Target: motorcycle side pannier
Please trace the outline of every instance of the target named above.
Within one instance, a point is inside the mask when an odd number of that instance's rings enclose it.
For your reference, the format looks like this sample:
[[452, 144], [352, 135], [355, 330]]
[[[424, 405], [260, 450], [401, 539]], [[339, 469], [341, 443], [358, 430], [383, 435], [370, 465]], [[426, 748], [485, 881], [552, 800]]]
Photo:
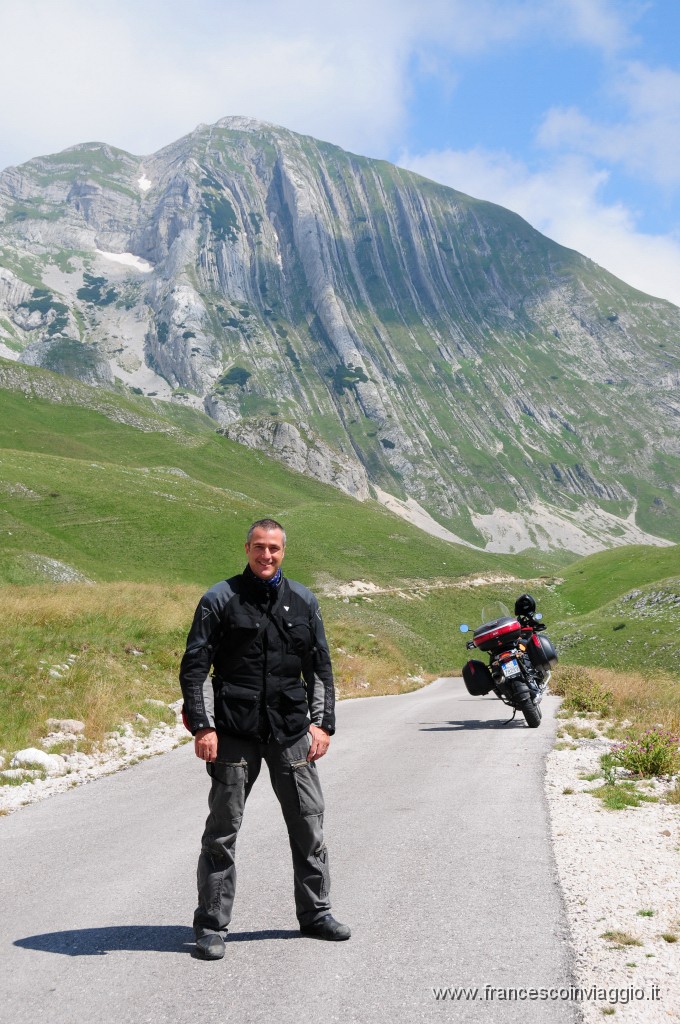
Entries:
[[463, 668], [462, 673], [463, 679], [467, 690], [470, 695], [477, 696], [481, 696], [487, 694], [493, 687], [493, 681], [489, 667], [479, 660], [469, 660]]
[[548, 637], [543, 634], [534, 634], [527, 646], [527, 652], [533, 667], [541, 671], [546, 672], [554, 668], [558, 661], [556, 649]]

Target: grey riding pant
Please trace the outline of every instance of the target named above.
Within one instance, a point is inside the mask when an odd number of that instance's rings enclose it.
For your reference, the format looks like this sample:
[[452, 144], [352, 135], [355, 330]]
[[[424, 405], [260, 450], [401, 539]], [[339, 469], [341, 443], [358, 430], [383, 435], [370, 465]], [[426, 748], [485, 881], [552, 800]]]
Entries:
[[247, 797], [259, 774], [263, 758], [267, 764], [273, 789], [279, 801], [287, 828], [292, 855], [296, 912], [301, 925], [312, 924], [330, 911], [330, 883], [327, 852], [323, 839], [324, 802], [316, 765], [306, 760], [311, 740], [308, 734], [286, 748], [271, 740], [265, 743], [233, 736], [219, 735], [217, 761], [205, 765], [213, 780], [209, 796], [209, 813], [203, 835], [197, 873], [198, 905], [194, 917], [194, 929], [196, 937], [213, 932], [225, 932], [230, 923], [236, 883], [235, 846]]

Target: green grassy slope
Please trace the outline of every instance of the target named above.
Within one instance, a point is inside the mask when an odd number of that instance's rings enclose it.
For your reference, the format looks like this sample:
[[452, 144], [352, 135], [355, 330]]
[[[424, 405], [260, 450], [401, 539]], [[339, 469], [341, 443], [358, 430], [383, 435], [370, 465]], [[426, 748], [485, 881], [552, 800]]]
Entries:
[[560, 651], [563, 662], [640, 672], [646, 675], [661, 673], [672, 676], [680, 686], [680, 576], [674, 576], [622, 591], [612, 600], [581, 615], [562, 620], [552, 632]]
[[605, 551], [579, 560], [563, 571], [564, 582], [557, 588], [566, 608], [577, 613], [585, 613], [606, 604], [629, 590], [671, 577], [680, 575], [680, 544], [667, 548], [644, 546], [633, 546]]
[[[630, 548], [604, 552], [559, 568], [556, 559], [533, 551], [521, 556], [494, 556], [437, 540], [408, 525], [374, 502], [360, 503], [216, 434], [205, 418], [173, 410], [168, 419], [149, 401], [134, 408], [146, 429], [120, 423], [114, 395], [106, 414], [61, 402], [57, 377], [35, 370], [36, 379], [54, 378], [53, 401], [0, 389], [0, 598], [6, 613], [0, 643], [0, 747], [35, 740], [46, 717], [87, 717], [94, 732], [109, 727], [117, 710], [140, 710], [146, 696], [171, 700], [177, 695], [176, 670], [194, 605], [203, 588], [242, 567], [244, 531], [252, 520], [266, 514], [281, 519], [290, 535], [286, 572], [315, 588], [331, 592], [353, 579], [369, 580], [383, 591], [363, 596], [321, 598], [342, 694], [408, 686], [407, 674], [458, 672], [467, 655], [458, 624], [481, 622], [482, 606], [499, 599], [510, 606], [521, 589], [534, 593], [565, 662], [674, 671], [678, 645], [678, 548]], [[99, 585], [56, 588], [51, 581], [63, 570], [49, 560], [56, 560]], [[69, 685], [49, 673], [70, 655], [77, 654]], [[142, 674], [129, 648], [143, 648], [148, 666]], [[490, 582], [472, 587], [469, 576], [481, 574]], [[634, 587], [642, 593], [625, 599]]]
[[189, 431], [183, 435], [138, 430], [88, 409], [70, 407], [2, 390], [0, 405], [0, 580], [25, 583], [41, 578], [30, 570], [29, 553], [63, 560], [85, 575], [98, 580], [123, 579], [207, 583], [240, 565], [244, 532], [250, 521], [263, 515], [279, 517], [290, 532], [287, 571], [309, 583], [326, 577], [343, 580], [366, 577], [377, 583], [389, 583], [396, 572], [400, 579], [454, 577], [495, 567], [534, 569], [533, 559], [492, 556], [434, 539], [392, 515], [374, 502], [361, 503], [212, 432]]
[[680, 679], [680, 544], [667, 548], [634, 546], [606, 551], [578, 560], [563, 571], [563, 581], [554, 589], [561, 611], [560, 620], [552, 631], [565, 662], [647, 673], [662, 672]]

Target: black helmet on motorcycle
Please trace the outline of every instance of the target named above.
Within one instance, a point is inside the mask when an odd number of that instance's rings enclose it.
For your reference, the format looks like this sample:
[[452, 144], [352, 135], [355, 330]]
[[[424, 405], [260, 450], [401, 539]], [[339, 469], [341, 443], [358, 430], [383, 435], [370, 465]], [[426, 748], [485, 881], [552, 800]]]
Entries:
[[519, 596], [515, 601], [514, 610], [515, 616], [532, 616], [536, 609], [536, 603], [534, 599], [531, 595], [525, 593]]

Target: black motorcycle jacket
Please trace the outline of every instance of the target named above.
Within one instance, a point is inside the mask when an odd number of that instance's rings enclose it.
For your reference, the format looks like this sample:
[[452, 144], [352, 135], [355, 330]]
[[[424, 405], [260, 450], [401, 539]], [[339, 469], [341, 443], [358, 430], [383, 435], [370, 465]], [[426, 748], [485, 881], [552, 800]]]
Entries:
[[[293, 742], [307, 732], [311, 721], [331, 734], [335, 733], [334, 688], [330, 657], [317, 598], [301, 584], [283, 577], [277, 588], [266, 587], [247, 567], [244, 573], [218, 583], [203, 595], [195, 613], [179, 672], [187, 720], [192, 733], [214, 726], [220, 732], [264, 740], [270, 735], [279, 743]], [[214, 694], [214, 724], [206, 707], [203, 687], [211, 669]]]

